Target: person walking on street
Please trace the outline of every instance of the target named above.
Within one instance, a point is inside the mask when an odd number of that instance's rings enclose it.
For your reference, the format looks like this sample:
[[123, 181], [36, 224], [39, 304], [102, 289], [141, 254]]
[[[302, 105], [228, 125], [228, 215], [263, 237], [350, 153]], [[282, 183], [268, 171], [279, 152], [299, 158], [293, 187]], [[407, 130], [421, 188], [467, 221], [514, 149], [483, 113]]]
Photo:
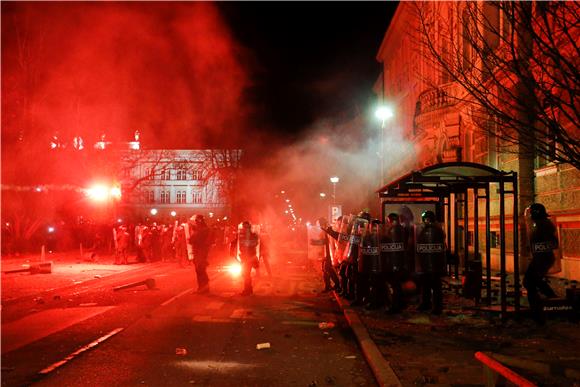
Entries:
[[116, 242], [117, 250], [115, 258], [115, 264], [128, 264], [127, 255], [127, 251], [129, 246], [129, 242], [130, 236], [125, 226], [121, 226], [117, 228], [116, 238]]
[[209, 228], [205, 222], [203, 215], [198, 214], [193, 217], [194, 223], [190, 233], [190, 244], [191, 244], [194, 257], [194, 262], [198, 286], [197, 293], [209, 293], [209, 279], [207, 274], [208, 258], [210, 248], [212, 242]]
[[550, 269], [554, 264], [556, 258], [554, 252], [558, 247], [558, 240], [555, 225], [547, 218], [549, 217], [544, 206], [538, 203], [534, 203], [528, 207], [527, 212], [531, 218], [531, 226], [528, 230], [528, 236], [532, 255], [532, 259], [526, 271], [523, 284], [528, 293], [528, 300], [533, 317], [536, 322], [542, 326], [545, 322], [545, 317], [543, 309], [543, 303], [540, 297], [540, 293], [549, 298], [557, 297], [554, 291], [547, 282], [545, 277]]
[[244, 296], [248, 296], [253, 294], [251, 274], [252, 268], [258, 266], [258, 255], [259, 235], [252, 231], [252, 226], [249, 221], [244, 221], [239, 225], [237, 238], [233, 240], [230, 248], [230, 252], [236, 251], [242, 264], [242, 275], [244, 283], [244, 287], [240, 295]]

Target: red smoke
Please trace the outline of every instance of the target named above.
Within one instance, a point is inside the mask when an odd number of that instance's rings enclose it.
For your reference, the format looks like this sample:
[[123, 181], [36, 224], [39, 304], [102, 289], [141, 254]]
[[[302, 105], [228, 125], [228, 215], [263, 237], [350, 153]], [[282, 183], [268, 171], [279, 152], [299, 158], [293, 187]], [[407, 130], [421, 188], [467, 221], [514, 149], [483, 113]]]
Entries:
[[201, 148], [217, 144], [223, 146], [236, 145], [244, 128], [247, 109], [241, 97], [249, 83], [246, 71], [241, 64], [242, 52], [235, 44], [213, 5], [201, 2], [181, 3], [42, 3], [2, 3], [2, 47], [3, 139], [14, 140], [22, 130], [25, 139], [45, 137], [57, 132], [68, 142], [75, 135], [82, 135], [91, 144], [104, 132], [110, 140], [129, 140], [133, 132], [138, 129], [146, 146], [153, 148]]

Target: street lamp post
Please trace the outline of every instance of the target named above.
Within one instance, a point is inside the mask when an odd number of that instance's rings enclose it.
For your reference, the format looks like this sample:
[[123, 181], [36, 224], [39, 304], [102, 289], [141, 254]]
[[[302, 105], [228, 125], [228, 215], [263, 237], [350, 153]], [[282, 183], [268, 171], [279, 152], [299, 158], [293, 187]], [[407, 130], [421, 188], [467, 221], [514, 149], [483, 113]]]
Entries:
[[384, 156], [385, 150], [384, 148], [385, 144], [385, 124], [387, 120], [391, 119], [394, 115], [393, 109], [391, 107], [384, 105], [377, 107], [375, 115], [381, 122], [381, 149], [379, 159], [380, 157], [381, 169], [381, 176], [380, 178], [381, 182], [381, 186], [384, 185]]
[[333, 185], [333, 204], [336, 204], [336, 185], [339, 181], [339, 177], [335, 176], [331, 177], [330, 176], [330, 181]]

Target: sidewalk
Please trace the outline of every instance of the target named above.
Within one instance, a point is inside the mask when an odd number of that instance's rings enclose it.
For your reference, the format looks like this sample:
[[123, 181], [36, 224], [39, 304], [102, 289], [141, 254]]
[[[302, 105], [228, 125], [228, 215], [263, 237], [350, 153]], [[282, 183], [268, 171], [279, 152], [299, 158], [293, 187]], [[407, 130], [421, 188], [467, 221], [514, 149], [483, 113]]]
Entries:
[[[30, 272], [6, 273], [8, 271], [18, 269], [24, 269], [41, 262], [40, 254], [32, 255], [25, 255], [18, 257], [2, 257], [1, 266], [2, 271], [1, 282], [2, 291], [1, 296], [2, 303], [52, 290], [79, 284], [89, 281], [120, 273], [145, 267], [152, 264], [148, 263], [133, 263], [126, 265], [114, 265], [114, 255], [98, 255], [93, 263], [86, 258], [81, 259], [79, 252], [73, 251], [46, 254], [44, 262], [52, 262], [51, 274], [31, 274]], [[128, 261], [134, 262], [136, 258], [132, 257]]]
[[543, 385], [580, 386], [580, 325], [563, 318], [551, 318], [543, 328], [525, 318], [518, 322], [511, 320], [503, 323], [498, 319], [471, 309], [474, 303], [446, 290], [445, 295], [445, 313], [439, 316], [416, 311], [417, 300], [412, 300], [409, 307], [402, 313], [394, 315], [387, 314], [384, 310], [368, 311], [361, 307], [351, 308], [347, 302], [336, 296], [380, 385], [385, 386], [401, 385], [406, 386], [426, 385], [469, 386], [484, 385], [483, 367], [473, 356], [478, 351], [496, 354], [504, 364], [531, 381]]

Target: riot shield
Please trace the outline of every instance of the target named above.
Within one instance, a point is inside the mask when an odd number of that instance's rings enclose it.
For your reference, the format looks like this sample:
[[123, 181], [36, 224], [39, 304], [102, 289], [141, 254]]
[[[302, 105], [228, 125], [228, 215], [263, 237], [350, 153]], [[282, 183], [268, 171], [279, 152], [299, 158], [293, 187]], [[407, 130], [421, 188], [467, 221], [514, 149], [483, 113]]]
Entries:
[[353, 217], [348, 244], [345, 250], [344, 260], [351, 262], [355, 262], [358, 260], [359, 248], [361, 240], [362, 233], [369, 223], [366, 219], [358, 217]]
[[324, 258], [325, 242], [325, 234], [318, 225], [309, 224], [307, 227], [307, 236], [308, 240], [307, 247], [307, 251], [308, 259], [314, 261], [318, 261]]
[[374, 273], [381, 273], [380, 260], [380, 245], [379, 241], [382, 225], [377, 223], [368, 223], [362, 234], [360, 249], [360, 257], [358, 263], [358, 272], [367, 274]]

